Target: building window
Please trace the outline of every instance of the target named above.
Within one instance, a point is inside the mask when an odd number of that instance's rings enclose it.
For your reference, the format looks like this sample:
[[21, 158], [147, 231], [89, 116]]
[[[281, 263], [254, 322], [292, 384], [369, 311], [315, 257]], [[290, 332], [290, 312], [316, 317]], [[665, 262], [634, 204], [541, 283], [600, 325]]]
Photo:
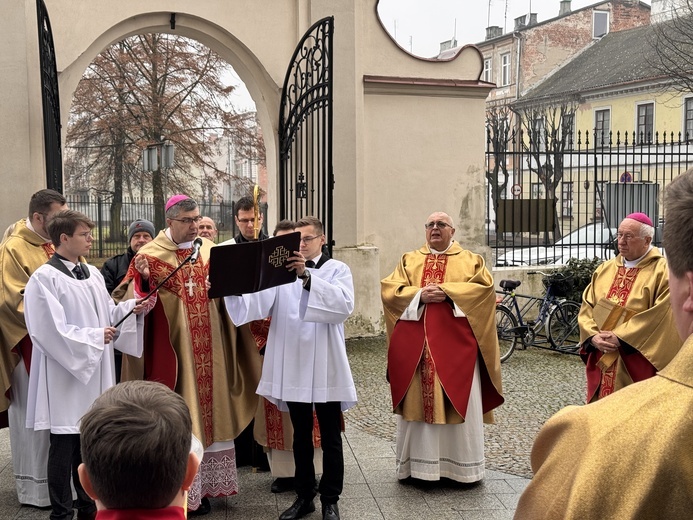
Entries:
[[483, 79], [487, 82], [492, 82], [492, 58], [485, 58], [484, 61]]
[[593, 38], [596, 39], [602, 38], [604, 36], [609, 32], [609, 11], [593, 11]]
[[685, 141], [693, 140], [693, 98], [689, 98], [685, 100], [685, 115], [684, 113], [685, 127], [684, 129], [685, 133]]
[[540, 199], [545, 199], [545, 187], [543, 183], [539, 182], [538, 183], [532, 182], [531, 185], [531, 199], [535, 200]]
[[511, 79], [511, 62], [510, 53], [506, 53], [501, 55], [501, 86], [509, 86]]
[[643, 104], [637, 105], [637, 140], [638, 144], [650, 144], [652, 141], [653, 128], [654, 112], [654, 103]]
[[574, 126], [574, 113], [563, 113], [561, 121], [561, 136], [564, 145], [564, 149], [568, 150], [572, 150], [574, 147], [574, 139], [575, 135]]
[[573, 182], [562, 182], [562, 216], [566, 218], [572, 218], [573, 202]]
[[536, 117], [532, 122], [532, 129], [530, 137], [531, 145], [531, 150], [535, 152], [545, 152], [546, 148], [546, 140], [545, 123], [543, 117]]
[[595, 147], [604, 147], [609, 146], [610, 134], [610, 109], [595, 110]]

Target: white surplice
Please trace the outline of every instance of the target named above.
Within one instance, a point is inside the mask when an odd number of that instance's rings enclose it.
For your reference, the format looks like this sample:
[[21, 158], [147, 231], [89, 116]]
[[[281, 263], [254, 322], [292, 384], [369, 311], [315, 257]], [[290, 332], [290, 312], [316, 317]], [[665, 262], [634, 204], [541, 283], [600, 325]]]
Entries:
[[352, 275], [347, 265], [331, 258], [318, 269], [309, 268], [311, 279], [310, 291], [305, 290], [300, 279], [292, 283], [241, 296], [230, 296], [225, 298], [226, 308], [236, 326], [271, 316], [271, 320], [261, 378], [257, 392], [284, 411], [288, 410], [286, 402], [322, 403], [327, 402], [341, 402], [342, 412], [356, 405], [357, 397], [346, 352], [343, 323], [354, 310], [354, 293]]
[[107, 291], [101, 274], [94, 266], [87, 266], [91, 276], [85, 280], [79, 280], [45, 263], [31, 277], [26, 287], [24, 298], [26, 324], [33, 344], [26, 425], [35, 430], [49, 430], [56, 434], [78, 434], [80, 420], [98, 396], [115, 384], [114, 348], [140, 358], [143, 350], [143, 316], [130, 315], [120, 327], [118, 337], [112, 343], [104, 344], [104, 328], [113, 325], [135, 306], [135, 300], [124, 301], [116, 306]]

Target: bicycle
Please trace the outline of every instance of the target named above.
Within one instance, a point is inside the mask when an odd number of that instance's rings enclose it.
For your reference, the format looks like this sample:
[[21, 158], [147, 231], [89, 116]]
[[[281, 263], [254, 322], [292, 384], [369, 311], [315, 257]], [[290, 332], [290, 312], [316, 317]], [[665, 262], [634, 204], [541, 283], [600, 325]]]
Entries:
[[[533, 346], [570, 354], [579, 354], [579, 330], [577, 322], [580, 305], [565, 298], [573, 283], [572, 277], [559, 273], [550, 274], [539, 271], [531, 271], [527, 274], [540, 274], [544, 277], [542, 281], [546, 289], [545, 294], [541, 297], [518, 294], [514, 291], [522, 284], [517, 280], [501, 280], [500, 285], [503, 291], [497, 291], [501, 296], [497, 299], [496, 310], [496, 322], [501, 354], [501, 362], [507, 361], [517, 347], [518, 342], [522, 342], [522, 349]], [[524, 320], [528, 312], [538, 306], [539, 308], [536, 320]], [[518, 297], [527, 300], [521, 307], [518, 301]], [[548, 341], [549, 346], [543, 345]]]

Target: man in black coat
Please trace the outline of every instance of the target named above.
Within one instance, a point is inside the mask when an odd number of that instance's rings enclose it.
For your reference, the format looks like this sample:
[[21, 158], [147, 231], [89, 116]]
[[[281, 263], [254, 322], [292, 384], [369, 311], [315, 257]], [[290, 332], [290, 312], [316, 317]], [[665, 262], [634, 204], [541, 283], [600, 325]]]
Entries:
[[106, 261], [101, 268], [101, 272], [104, 278], [109, 295], [118, 286], [124, 277], [134, 256], [141, 247], [152, 240], [155, 235], [154, 225], [150, 221], [143, 219], [136, 219], [130, 226], [128, 232], [128, 240], [129, 246], [125, 253], [114, 256]]

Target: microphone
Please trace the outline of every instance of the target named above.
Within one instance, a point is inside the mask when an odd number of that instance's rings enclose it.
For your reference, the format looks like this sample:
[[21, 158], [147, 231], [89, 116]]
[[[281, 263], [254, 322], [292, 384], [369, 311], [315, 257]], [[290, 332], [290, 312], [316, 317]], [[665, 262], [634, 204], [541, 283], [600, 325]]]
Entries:
[[190, 263], [193, 264], [196, 262], [199, 256], [200, 248], [202, 246], [203, 242], [202, 238], [198, 237], [194, 240], [193, 245], [193, 251], [190, 258]]

